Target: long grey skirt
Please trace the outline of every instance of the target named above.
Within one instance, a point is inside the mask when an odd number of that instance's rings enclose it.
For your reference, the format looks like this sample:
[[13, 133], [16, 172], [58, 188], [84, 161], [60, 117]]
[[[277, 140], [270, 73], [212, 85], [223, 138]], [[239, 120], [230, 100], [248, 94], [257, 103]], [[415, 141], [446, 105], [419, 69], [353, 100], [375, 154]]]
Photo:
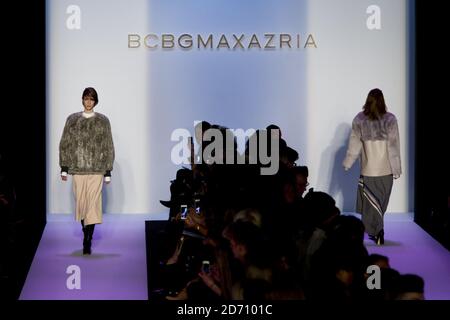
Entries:
[[374, 177], [360, 176], [358, 186], [356, 209], [356, 211], [362, 215], [362, 221], [365, 227], [365, 231], [370, 235], [376, 236], [384, 227], [383, 219], [388, 205], [393, 183], [393, 175], [388, 175], [386, 176]]

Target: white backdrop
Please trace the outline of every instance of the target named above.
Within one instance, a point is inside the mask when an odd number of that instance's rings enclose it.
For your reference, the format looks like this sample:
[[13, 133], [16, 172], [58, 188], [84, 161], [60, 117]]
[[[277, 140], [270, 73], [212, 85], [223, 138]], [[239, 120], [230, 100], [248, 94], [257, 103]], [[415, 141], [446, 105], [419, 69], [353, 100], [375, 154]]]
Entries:
[[[171, 149], [176, 143], [170, 140], [171, 132], [177, 128], [185, 128], [193, 132], [194, 120], [204, 120], [234, 128], [263, 128], [272, 122], [279, 125], [288, 144], [300, 153], [299, 163], [310, 167], [310, 184], [314, 189], [332, 193], [342, 211], [353, 211], [359, 167], [355, 165], [350, 172], [344, 173], [341, 166], [353, 117], [360, 111], [369, 90], [375, 87], [382, 89], [389, 109], [399, 119], [403, 176], [395, 181], [388, 212], [404, 212], [410, 210], [409, 187], [414, 181], [408, 174], [411, 159], [407, 157], [414, 142], [408, 135], [413, 104], [408, 100], [408, 82], [413, 70], [408, 70], [408, 0], [402, 0], [284, 0], [255, 1], [223, 0], [160, 1], [152, 0], [47, 0], [47, 213], [71, 213], [74, 208], [71, 179], [65, 184], [59, 179], [58, 146], [66, 118], [69, 114], [82, 110], [81, 93], [85, 87], [92, 86], [98, 90], [100, 103], [95, 110], [108, 116], [111, 122], [116, 152], [112, 181], [104, 190], [104, 211], [110, 213], [136, 213], [157, 214], [168, 210], [159, 204], [159, 199], [170, 199], [169, 180], [173, 179], [178, 168], [170, 159]], [[166, 49], [128, 48], [128, 34], [138, 34], [143, 38], [148, 34], [185, 34], [220, 37], [244, 34], [247, 44], [252, 34], [276, 33], [300, 34], [302, 46], [309, 33], [313, 35], [318, 48], [236, 49], [196, 49]], [[372, 5], [380, 7], [379, 21], [381, 29], [370, 30], [366, 23], [374, 13], [365, 11]], [[72, 10], [74, 4], [79, 12]]]

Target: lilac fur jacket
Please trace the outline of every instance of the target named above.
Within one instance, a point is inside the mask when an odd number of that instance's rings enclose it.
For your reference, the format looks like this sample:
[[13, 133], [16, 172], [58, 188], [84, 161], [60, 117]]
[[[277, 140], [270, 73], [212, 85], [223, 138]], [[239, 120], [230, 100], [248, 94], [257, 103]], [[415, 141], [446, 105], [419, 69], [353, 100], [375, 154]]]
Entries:
[[399, 133], [397, 120], [394, 114], [387, 112], [379, 119], [375, 120], [371, 120], [362, 112], [357, 114], [352, 123], [352, 129], [346, 156], [343, 162], [343, 166], [348, 169], [352, 166], [358, 157], [360, 157], [361, 163], [361, 175], [366, 176], [382, 176], [392, 174], [397, 177], [401, 175], [402, 171], [401, 166]]

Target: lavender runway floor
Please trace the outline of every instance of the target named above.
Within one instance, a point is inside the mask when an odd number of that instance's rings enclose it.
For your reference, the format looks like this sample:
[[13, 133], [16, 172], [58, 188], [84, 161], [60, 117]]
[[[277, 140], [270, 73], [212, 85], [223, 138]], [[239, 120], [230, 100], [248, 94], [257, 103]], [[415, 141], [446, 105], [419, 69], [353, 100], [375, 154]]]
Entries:
[[[160, 217], [141, 215], [104, 215], [104, 223], [97, 226], [94, 235], [92, 256], [82, 256], [82, 228], [68, 215], [50, 215], [48, 221], [19, 299], [27, 300], [31, 299], [68, 300], [74, 299], [93, 300], [101, 299], [144, 300], [148, 299], [145, 233], [145, 220], [163, 220], [167, 217]], [[378, 253], [389, 257], [391, 267], [403, 274], [412, 273], [421, 276], [425, 282], [425, 298], [431, 300], [450, 300], [450, 253], [415, 223], [408, 214], [387, 214], [385, 218], [385, 246], [377, 246], [366, 238], [365, 243], [369, 253]], [[70, 265], [78, 266], [81, 274], [81, 289], [67, 289], [67, 279], [72, 275], [65, 272]]]
[[[103, 224], [96, 226], [93, 239], [92, 255], [82, 255], [82, 240], [83, 236], [80, 224], [75, 222], [72, 215], [48, 215], [47, 223], [20, 296], [20, 300], [39, 300], [43, 299], [54, 300], [104, 300], [147, 300], [148, 296], [147, 287], [147, 277], [145, 231], [145, 220], [151, 220], [148, 215], [127, 215], [105, 214]], [[74, 288], [74, 277], [80, 273], [80, 289]], [[72, 267], [67, 274], [68, 266], [78, 266]], [[79, 269], [79, 273], [73, 271]], [[69, 278], [69, 287], [67, 284]]]
[[422, 277], [425, 283], [425, 298], [428, 300], [450, 300], [450, 252], [421, 228], [420, 226], [413, 222], [411, 215], [405, 214], [387, 214], [385, 217], [385, 246], [378, 246], [373, 242], [367, 239], [365, 240], [365, 244], [369, 252], [385, 255], [389, 258], [391, 267], [403, 274], [416, 274]]

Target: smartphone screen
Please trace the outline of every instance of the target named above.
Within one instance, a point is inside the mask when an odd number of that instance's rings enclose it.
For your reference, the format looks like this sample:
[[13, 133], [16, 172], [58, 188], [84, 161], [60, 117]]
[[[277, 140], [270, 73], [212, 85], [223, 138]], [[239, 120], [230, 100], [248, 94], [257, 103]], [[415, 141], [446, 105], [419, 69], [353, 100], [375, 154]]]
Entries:
[[200, 205], [200, 201], [199, 199], [195, 199], [195, 210], [196, 214], [198, 214], [199, 215], [201, 210]]
[[210, 262], [208, 261], [203, 261], [202, 264], [202, 271], [205, 273], [210, 273]]
[[187, 206], [188, 205], [181, 205], [181, 216], [180, 216], [183, 220], [187, 218], [188, 211]]

